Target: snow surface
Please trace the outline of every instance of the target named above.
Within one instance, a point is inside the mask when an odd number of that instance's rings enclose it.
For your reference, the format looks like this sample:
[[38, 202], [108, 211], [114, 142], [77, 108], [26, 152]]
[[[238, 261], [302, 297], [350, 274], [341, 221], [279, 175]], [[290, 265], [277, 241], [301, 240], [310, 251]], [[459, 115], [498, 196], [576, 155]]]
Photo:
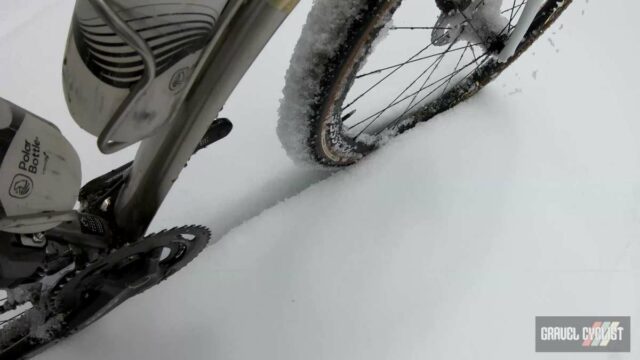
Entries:
[[[154, 230], [189, 223], [208, 225], [221, 240], [192, 265], [158, 287], [130, 301], [102, 321], [38, 357], [45, 360], [272, 359], [539, 359], [534, 350], [534, 316], [539, 315], [626, 315], [640, 318], [640, 123], [636, 114], [639, 48], [632, 39], [640, 27], [635, 19], [640, 3], [623, 0], [575, 2], [550, 32], [510, 69], [474, 99], [403, 136], [353, 168], [332, 175], [294, 167], [281, 148], [274, 130], [286, 67], [311, 1], [303, 1], [247, 76], [224, 111], [237, 125], [231, 137], [194, 157], [153, 225]], [[61, 61], [73, 0], [37, 0], [39, 5], [29, 10], [24, 0], [4, 0], [3, 4], [29, 12], [31, 19], [20, 23], [19, 30], [0, 35], [0, 94], [56, 123], [79, 150], [83, 163], [83, 177], [87, 180], [131, 158], [132, 149], [109, 157], [98, 154], [94, 139], [77, 128], [68, 114], [61, 91]], [[640, 343], [637, 325], [633, 325], [632, 354], [544, 354], [544, 359], [636, 359]], [[621, 35], [611, 36], [604, 23]], [[528, 75], [537, 70], [537, 80]], [[2, 12], [0, 24], [8, 20]]]

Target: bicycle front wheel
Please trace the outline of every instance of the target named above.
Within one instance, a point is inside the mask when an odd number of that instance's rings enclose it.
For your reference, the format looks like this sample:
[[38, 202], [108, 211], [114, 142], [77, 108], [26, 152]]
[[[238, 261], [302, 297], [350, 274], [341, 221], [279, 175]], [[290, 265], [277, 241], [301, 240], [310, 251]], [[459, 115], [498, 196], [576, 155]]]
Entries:
[[[278, 134], [286, 151], [295, 161], [330, 167], [346, 166], [355, 163], [393, 137], [453, 107], [473, 95], [511, 64], [551, 25], [570, 4], [572, 0], [548, 0], [541, 7], [514, 56], [504, 63], [494, 60], [493, 55], [499, 52], [514, 30], [528, 0], [430, 0], [326, 0], [316, 2], [307, 20], [287, 74], [284, 96], [279, 112]], [[452, 3], [463, 4], [457, 9], [445, 8]]]

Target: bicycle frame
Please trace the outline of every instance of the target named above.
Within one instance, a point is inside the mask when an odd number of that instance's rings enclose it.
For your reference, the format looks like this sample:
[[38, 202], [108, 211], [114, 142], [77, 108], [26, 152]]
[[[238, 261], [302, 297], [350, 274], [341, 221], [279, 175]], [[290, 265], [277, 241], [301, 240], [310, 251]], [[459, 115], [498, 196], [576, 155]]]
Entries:
[[[118, 232], [130, 239], [136, 239], [144, 234], [171, 188], [211, 124], [241, 79], [278, 28], [297, 5], [300, 0], [229, 0], [216, 24], [213, 37], [204, 51], [180, 99], [180, 104], [171, 116], [170, 120], [151, 136], [142, 140], [122, 189], [113, 200], [113, 212]], [[130, 95], [97, 140], [101, 152], [110, 153], [129, 145], [116, 143], [109, 140], [114, 128], [127, 120], [127, 108], [153, 80], [155, 65], [150, 49], [114, 12], [111, 3], [115, 0], [89, 0], [103, 17], [141, 56], [145, 65], [145, 74], [139, 84], [132, 89]], [[531, 0], [526, 4], [524, 14], [503, 50], [495, 56], [498, 61], [505, 61], [512, 57], [544, 0]], [[6, 218], [0, 221], [0, 228], [47, 222], [55, 223], [73, 217], [73, 212], [60, 212]]]
[[144, 234], [172, 186], [210, 125], [248, 69], [278, 28], [300, 0], [229, 0], [216, 26], [215, 34], [202, 56], [186, 89], [186, 96], [173, 118], [151, 137], [142, 141], [135, 157], [126, 183], [115, 200], [114, 211], [117, 226], [129, 239], [136, 239]]
[[[175, 118], [163, 127], [161, 131], [152, 137], [142, 141], [132, 167], [128, 182], [118, 196], [115, 206], [116, 223], [132, 238], [143, 235], [169, 191], [203, 135], [245, 73], [278, 28], [300, 0], [230, 0], [222, 15], [214, 38], [204, 54], [189, 85], [189, 91]], [[510, 58], [533, 20], [533, 16], [529, 16], [516, 27], [516, 35], [510, 41], [508, 49], [500, 55], [501, 59]], [[542, 0], [536, 0], [527, 5], [527, 13], [535, 13]]]

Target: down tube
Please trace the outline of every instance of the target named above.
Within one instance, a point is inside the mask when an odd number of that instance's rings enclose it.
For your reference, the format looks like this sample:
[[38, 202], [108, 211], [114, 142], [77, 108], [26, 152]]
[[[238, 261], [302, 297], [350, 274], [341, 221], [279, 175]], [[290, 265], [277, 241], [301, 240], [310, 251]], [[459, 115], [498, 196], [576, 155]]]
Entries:
[[120, 193], [115, 204], [115, 215], [118, 226], [132, 240], [144, 234], [164, 199], [208, 128], [238, 83], [269, 40], [298, 2], [298, 0], [230, 0], [220, 21], [220, 28], [201, 64], [188, 94], [175, 119], [153, 136], [143, 141], [136, 155], [127, 184]]

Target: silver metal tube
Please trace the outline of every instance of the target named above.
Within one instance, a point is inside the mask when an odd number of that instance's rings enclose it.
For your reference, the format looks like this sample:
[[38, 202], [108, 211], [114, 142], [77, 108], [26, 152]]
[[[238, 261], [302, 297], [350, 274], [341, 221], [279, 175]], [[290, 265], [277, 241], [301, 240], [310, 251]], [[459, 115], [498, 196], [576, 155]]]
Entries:
[[140, 82], [132, 89], [130, 94], [113, 116], [99, 137], [98, 142], [99, 149], [104, 153], [113, 153], [132, 144], [129, 143], [120, 143], [112, 141], [113, 132], [120, 122], [131, 120], [123, 116], [131, 105], [149, 88], [156, 75], [156, 64], [153, 52], [144, 39], [121, 18], [113, 8], [113, 4], [108, 0], [90, 0], [95, 9], [105, 22], [130, 46], [141, 56], [144, 64], [144, 73]]
[[143, 235], [171, 187], [179, 175], [211, 123], [217, 116], [221, 108], [255, 59], [299, 0], [230, 0], [219, 22], [219, 28], [197, 69], [188, 94], [175, 119], [161, 129], [156, 135], [143, 141], [137, 153], [127, 184], [119, 195], [115, 205], [116, 224], [132, 238]]
[[500, 62], [507, 62], [515, 53], [518, 47], [524, 38], [529, 28], [535, 19], [536, 16], [546, 1], [547, 0], [529, 0], [526, 4], [523, 12], [518, 21], [515, 28], [507, 42], [504, 48], [495, 58]]

